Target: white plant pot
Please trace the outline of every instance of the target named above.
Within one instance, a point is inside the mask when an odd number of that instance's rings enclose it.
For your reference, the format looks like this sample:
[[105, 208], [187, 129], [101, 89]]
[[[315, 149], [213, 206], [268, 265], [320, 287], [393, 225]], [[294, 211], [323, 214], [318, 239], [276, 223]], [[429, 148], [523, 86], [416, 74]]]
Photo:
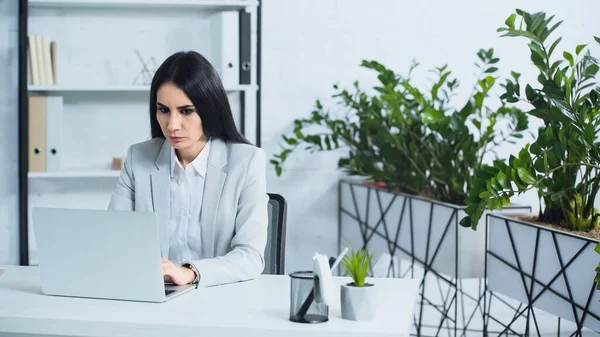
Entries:
[[526, 293], [530, 292], [533, 307], [573, 322], [580, 322], [581, 326], [600, 332], [600, 291], [595, 290], [595, 270], [600, 256], [593, 250], [599, 241], [528, 222], [524, 222], [505, 215], [493, 214], [488, 217], [489, 242], [487, 256], [488, 289], [527, 304], [531, 303]]
[[[452, 278], [483, 278], [485, 265], [485, 218], [481, 221], [477, 231], [461, 227], [458, 222], [465, 216], [464, 210], [465, 206], [451, 204], [400, 193], [393, 193], [351, 181], [341, 183], [340, 200], [340, 227], [344, 228], [341, 235], [342, 247], [346, 244], [358, 247], [363, 246], [364, 236], [371, 236], [372, 240], [369, 245], [374, 251], [374, 263], [381, 254], [389, 253], [393, 256], [423, 266], [428, 265], [429, 269]], [[522, 206], [513, 206], [505, 209], [515, 212], [519, 209], [528, 213], [531, 208]], [[356, 217], [362, 222], [361, 229], [366, 223], [368, 228], [364, 231], [359, 229]], [[373, 275], [379, 277], [388, 275]], [[394, 254], [389, 251], [391, 247]]]
[[377, 289], [375, 285], [366, 283], [364, 286], [355, 286], [353, 282], [350, 284], [343, 284], [341, 287], [341, 310], [342, 318], [345, 319], [359, 321], [365, 321], [374, 319], [376, 314]]

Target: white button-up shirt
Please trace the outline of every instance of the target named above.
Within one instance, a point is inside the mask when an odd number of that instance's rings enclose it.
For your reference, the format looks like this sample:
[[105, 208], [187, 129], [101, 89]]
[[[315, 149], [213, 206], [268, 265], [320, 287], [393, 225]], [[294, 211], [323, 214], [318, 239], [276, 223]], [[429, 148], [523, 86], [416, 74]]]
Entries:
[[187, 261], [201, 259], [201, 238], [200, 215], [204, 190], [204, 185], [207, 169], [210, 146], [210, 139], [198, 156], [190, 163], [184, 169], [177, 157], [173, 148], [171, 150], [171, 169], [170, 192], [171, 217], [170, 218], [170, 243], [169, 260], [177, 265]]

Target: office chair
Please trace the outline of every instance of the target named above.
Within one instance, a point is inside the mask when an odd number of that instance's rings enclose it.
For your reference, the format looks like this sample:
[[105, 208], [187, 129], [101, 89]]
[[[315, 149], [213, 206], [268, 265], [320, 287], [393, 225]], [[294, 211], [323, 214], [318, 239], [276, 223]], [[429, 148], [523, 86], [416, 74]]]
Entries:
[[268, 193], [269, 198], [268, 207], [268, 229], [267, 244], [265, 248], [265, 268], [262, 274], [272, 274], [283, 275], [284, 273], [285, 261], [285, 249], [287, 206], [285, 198], [278, 194]]

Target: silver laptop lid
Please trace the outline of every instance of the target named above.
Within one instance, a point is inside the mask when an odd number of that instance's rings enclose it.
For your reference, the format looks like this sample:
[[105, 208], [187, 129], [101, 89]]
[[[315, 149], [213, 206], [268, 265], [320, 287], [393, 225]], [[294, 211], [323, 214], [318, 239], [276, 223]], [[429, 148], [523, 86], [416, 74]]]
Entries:
[[39, 262], [42, 290], [45, 294], [84, 297], [159, 302], [164, 300], [164, 285], [161, 269], [161, 258], [158, 221], [155, 213], [53, 208], [44, 208], [38, 207], [32, 209], [32, 217]]

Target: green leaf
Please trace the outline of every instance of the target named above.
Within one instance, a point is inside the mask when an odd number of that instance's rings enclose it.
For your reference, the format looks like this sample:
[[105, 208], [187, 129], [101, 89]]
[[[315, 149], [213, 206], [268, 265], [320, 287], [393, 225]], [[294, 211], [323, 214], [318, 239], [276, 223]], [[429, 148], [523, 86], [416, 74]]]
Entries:
[[493, 177], [490, 183], [492, 188], [497, 192], [501, 192], [503, 189], [503, 187], [499, 182], [496, 177]]
[[529, 101], [533, 101], [536, 97], [536, 94], [533, 88], [528, 84], [527, 83], [525, 90], [526, 96]]
[[576, 54], [579, 55], [582, 50], [588, 45], [586, 44], [581, 44], [583, 45], [578, 45], [576, 48]]
[[461, 219], [459, 223], [461, 226], [467, 228], [467, 227], [471, 227], [471, 221], [470, 217], [465, 217]]
[[514, 23], [516, 18], [516, 14], [513, 13], [506, 19], [505, 24], [510, 28], [514, 28]]
[[427, 124], [437, 123], [441, 122], [444, 118], [445, 117], [442, 111], [437, 110], [432, 108], [427, 108], [422, 114], [423, 122]]
[[548, 56], [551, 56], [554, 50], [555, 49], [562, 39], [562, 37], [559, 37], [551, 46], [548, 52]]
[[295, 138], [291, 138], [287, 137], [284, 135], [283, 137], [287, 144], [288, 143], [290, 145], [294, 145], [298, 144], [298, 142]]
[[527, 146], [520, 150], [518, 158], [520, 163], [523, 165], [528, 165], [531, 161], [531, 157], [528, 150], [528, 146]]
[[479, 92], [474, 95], [474, 98], [477, 109], [481, 109], [483, 104], [484, 97], [482, 93], [480, 92]]
[[522, 167], [518, 167], [517, 169], [517, 173], [519, 177], [524, 183], [529, 184], [535, 184], [536, 182], [535, 178], [524, 168]]
[[564, 53], [563, 51], [563, 57], [568, 61], [571, 66], [573, 66], [574, 62], [573, 56], [569, 53], [565, 51]]
[[487, 199], [493, 196], [492, 195], [489, 191], [485, 190], [487, 191], [482, 191], [479, 195], [479, 197], [483, 199]]
[[519, 179], [515, 169], [511, 169], [510, 174], [511, 172], [512, 181], [516, 184], [519, 189], [524, 189], [525, 187], [521, 182], [521, 180]]
[[326, 136], [325, 137], [325, 142], [327, 150], [331, 150], [332, 149], [331, 144], [330, 137]]
[[541, 35], [541, 40], [544, 41], [545, 41], [546, 38], [550, 36], [553, 31], [562, 24], [563, 21], [562, 20], [558, 22], [553, 26]]
[[544, 160], [540, 157], [535, 160], [534, 165], [535, 170], [539, 172], [545, 172], [546, 170], [544, 164]]
[[492, 67], [488, 68], [485, 72], [486, 73], [492, 73], [498, 71], [498, 68], [496, 67]]
[[600, 68], [599, 67], [597, 64], [592, 64], [586, 69], [585, 74], [587, 76], [592, 76], [596, 74]]
[[500, 172], [499, 174], [498, 172], [497, 180], [502, 187], [506, 189], [510, 189], [511, 187], [510, 183], [506, 175], [502, 172]]
[[594, 37], [595, 41], [600, 44], [600, 38], [595, 36]]
[[539, 155], [542, 154], [542, 149], [539, 143], [538, 142], [534, 142], [531, 146], [530, 148], [530, 152], [535, 155]]
[[543, 83], [544, 85], [543, 89], [542, 90], [551, 98], [561, 100], [565, 98], [565, 95], [563, 91], [554, 81], [548, 80]]
[[533, 43], [529, 45], [533, 47], [531, 47], [531, 59], [536, 66], [540, 69], [545, 69], [546, 66], [544, 56], [542, 51], [532, 46], [536, 46], [538, 48], [540, 47]]

